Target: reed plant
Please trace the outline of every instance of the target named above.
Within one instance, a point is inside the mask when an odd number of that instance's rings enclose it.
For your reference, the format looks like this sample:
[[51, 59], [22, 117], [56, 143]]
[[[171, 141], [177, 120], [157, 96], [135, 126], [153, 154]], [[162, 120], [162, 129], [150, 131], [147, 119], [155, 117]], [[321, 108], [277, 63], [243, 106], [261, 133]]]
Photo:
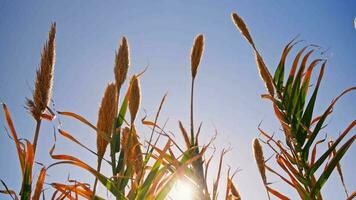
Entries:
[[[153, 120], [146, 116], [138, 120], [142, 97], [140, 80], [146, 70], [128, 77], [130, 62], [130, 51], [128, 38], [122, 37], [114, 59], [113, 81], [107, 84], [99, 109], [96, 126], [80, 114], [69, 111], [53, 111], [49, 106], [52, 90], [55, 60], [55, 44], [56, 24], [51, 24], [48, 39], [42, 51], [40, 65], [37, 71], [33, 98], [25, 100], [27, 107], [36, 123], [33, 142], [19, 138], [7, 106], [3, 104], [5, 117], [18, 154], [22, 176], [22, 186], [19, 192], [12, 190], [1, 180], [4, 189], [0, 192], [9, 195], [12, 199], [39, 200], [43, 193], [46, 175], [50, 169], [70, 165], [78, 167], [93, 175], [93, 185], [79, 180], [68, 179], [67, 183], [57, 182], [48, 183], [53, 189], [51, 199], [106, 199], [97, 193], [99, 185], [110, 193], [106, 198], [112, 197], [117, 200], [170, 199], [170, 194], [174, 186], [181, 180], [188, 183], [193, 192], [191, 199], [212, 200], [222, 199], [231, 200], [241, 200], [240, 192], [232, 180], [236, 173], [231, 173], [229, 168], [226, 177], [226, 188], [224, 197], [219, 195], [224, 157], [229, 150], [223, 149], [218, 157], [218, 168], [214, 177], [207, 172], [215, 154], [208, 155], [207, 151], [214, 139], [205, 144], [200, 144], [202, 122], [196, 127], [194, 116], [194, 90], [205, 48], [205, 36], [199, 33], [194, 39], [190, 55], [190, 101], [189, 130], [179, 121], [178, 126], [184, 145], [179, 144], [177, 137], [173, 137], [158, 121], [168, 94], [163, 95]], [[356, 124], [355, 120], [334, 140], [327, 142], [325, 151], [318, 153], [318, 145], [326, 144], [326, 138], [320, 138], [321, 132], [337, 101], [346, 94], [356, 89], [352, 87], [342, 92], [327, 108], [321, 115], [315, 115], [314, 111], [317, 96], [326, 65], [326, 60], [318, 58], [307, 64], [308, 60], [318, 47], [309, 45], [301, 49], [294, 58], [289, 74], [285, 81], [286, 58], [299, 41], [293, 40], [284, 47], [279, 64], [273, 76], [268, 69], [251, 36], [246, 25], [240, 16], [233, 12], [232, 20], [254, 50], [257, 66], [268, 93], [261, 96], [272, 102], [274, 113], [281, 125], [283, 134], [279, 136], [269, 134], [259, 128], [260, 136], [253, 141], [253, 151], [259, 173], [269, 199], [273, 196], [279, 199], [289, 199], [283, 192], [276, 189], [268, 179], [270, 175], [275, 175], [287, 185], [291, 186], [303, 200], [323, 200], [321, 190], [333, 171], [337, 170], [346, 195], [346, 199], [350, 200], [356, 196], [355, 192], [349, 194], [345, 183], [340, 161], [353, 144], [356, 136], [350, 134]], [[48, 166], [42, 166], [35, 185], [33, 187], [33, 167], [36, 159], [35, 155], [42, 121], [47, 120], [51, 121], [56, 117], [67, 117], [82, 123], [91, 128], [96, 137], [96, 151], [79, 141], [73, 134], [59, 126], [58, 134], [93, 154], [96, 159], [96, 166], [92, 166], [69, 154], [57, 154], [55, 143], [49, 153], [54, 162]], [[275, 164], [279, 169], [275, 169], [267, 162], [262, 145], [266, 146], [273, 152]], [[313, 92], [308, 96], [313, 72], [317, 66], [321, 66]], [[143, 140], [143, 132], [140, 127], [148, 128], [149, 140]], [[101, 172], [101, 165], [108, 165], [111, 170], [108, 175]]]
[[51, 121], [54, 117], [53, 111], [49, 108], [49, 104], [51, 97], [53, 81], [55, 60], [55, 47], [56, 25], [57, 24], [53, 23], [48, 34], [48, 38], [42, 50], [40, 64], [36, 74], [35, 86], [32, 99], [26, 99], [27, 108], [36, 122], [36, 125], [33, 142], [27, 139], [20, 139], [16, 130], [8, 108], [5, 103], [2, 104], [7, 124], [10, 131], [11, 137], [15, 144], [20, 164], [20, 169], [22, 174], [21, 187], [19, 194], [13, 190], [9, 189], [2, 179], [1, 182], [4, 188], [0, 193], [8, 194], [12, 199], [19, 199], [18, 194], [22, 200], [27, 200], [29, 199], [38, 200], [41, 196], [42, 191], [46, 175], [47, 168], [43, 166], [38, 175], [35, 187], [33, 187], [33, 179], [34, 175], [33, 170], [36, 159], [36, 151], [42, 119]]
[[[254, 51], [257, 65], [260, 75], [266, 87], [268, 93], [261, 95], [263, 99], [271, 100], [274, 113], [281, 126], [283, 134], [279, 137], [264, 131], [259, 127], [259, 131], [261, 136], [260, 140], [274, 153], [274, 161], [280, 168], [279, 170], [273, 169], [264, 159], [262, 149], [257, 139], [254, 140], [253, 147], [257, 164], [259, 170], [268, 195], [271, 194], [280, 199], [290, 199], [281, 192], [273, 188], [271, 183], [267, 181], [266, 171], [278, 177], [287, 185], [291, 186], [303, 200], [321, 200], [323, 199], [321, 190], [325, 185], [333, 171], [337, 171], [345, 191], [346, 199], [353, 199], [356, 195], [354, 191], [350, 196], [345, 185], [340, 163], [342, 158], [352, 145], [356, 137], [355, 134], [351, 133], [356, 124], [356, 120], [352, 120], [346, 129], [333, 141], [328, 144], [326, 142], [327, 136], [323, 137], [321, 132], [326, 125], [327, 118], [331, 115], [335, 105], [346, 94], [356, 90], [356, 87], [351, 87], [341, 92], [341, 94], [335, 98], [322, 114], [315, 114], [316, 103], [317, 97], [327, 63], [326, 59], [317, 58], [307, 63], [313, 53], [317, 51], [319, 47], [315, 45], [308, 45], [300, 49], [294, 58], [290, 68], [289, 74], [285, 75], [287, 66], [286, 59], [292, 49], [300, 42], [294, 39], [285, 46], [278, 65], [273, 76], [266, 66], [250, 34], [246, 25], [241, 17], [235, 13], [232, 14], [232, 21], [251, 46]], [[313, 73], [318, 66], [320, 68], [313, 91], [311, 85]], [[323, 151], [319, 151], [317, 147], [323, 144], [327, 148]], [[307, 93], [312, 90], [311, 95]]]
[[[68, 184], [56, 182], [51, 184], [55, 189], [52, 198], [73, 198], [80, 196], [86, 199], [104, 199], [95, 193], [98, 181], [117, 199], [169, 199], [170, 192], [177, 181], [182, 179], [189, 182], [194, 189], [194, 199], [217, 199], [221, 168], [225, 151], [221, 154], [218, 175], [212, 187], [212, 194], [208, 190], [207, 172], [209, 163], [203, 159], [206, 151], [210, 144], [199, 146], [198, 137], [201, 127], [195, 132], [194, 127], [193, 107], [194, 84], [204, 47], [204, 37], [201, 33], [195, 38], [191, 53], [191, 74], [190, 135], [186, 131], [181, 122], [178, 123], [187, 147], [181, 147], [167, 132], [164, 127], [158, 124], [158, 119], [167, 95], [163, 96], [154, 120], [143, 118], [140, 122], [151, 130], [149, 141], [142, 141], [136, 126], [138, 122], [137, 117], [141, 102], [141, 95], [140, 78], [145, 71], [132, 76], [128, 82], [128, 86], [122, 101], [119, 97], [126, 79], [130, 63], [130, 57], [129, 44], [127, 38], [123, 37], [115, 57], [114, 74], [115, 82], [108, 85], [104, 94], [99, 111], [97, 126], [95, 126], [83, 117], [76, 113], [65, 111], [58, 111], [58, 115], [76, 119], [92, 128], [97, 133], [97, 152], [92, 152], [98, 157], [97, 168], [92, 167], [72, 155], [54, 154], [54, 146], [51, 151], [52, 158], [57, 161], [48, 167], [65, 164], [75, 165], [93, 174], [95, 178], [93, 188], [86, 184], [76, 180], [74, 185], [73, 180]], [[236, 195], [240, 198], [236, 187], [232, 182], [232, 176], [228, 176], [228, 181], [226, 193], [226, 198], [233, 199]], [[72, 134], [64, 130], [58, 130], [61, 135], [86, 149], [90, 149], [76, 139]], [[100, 172], [102, 160], [112, 168], [112, 174], [108, 177]], [[110, 160], [104, 160], [107, 145], [110, 145]], [[165, 146], [159, 148], [158, 141], [165, 141]], [[128, 111], [130, 116], [128, 121], [126, 116]]]

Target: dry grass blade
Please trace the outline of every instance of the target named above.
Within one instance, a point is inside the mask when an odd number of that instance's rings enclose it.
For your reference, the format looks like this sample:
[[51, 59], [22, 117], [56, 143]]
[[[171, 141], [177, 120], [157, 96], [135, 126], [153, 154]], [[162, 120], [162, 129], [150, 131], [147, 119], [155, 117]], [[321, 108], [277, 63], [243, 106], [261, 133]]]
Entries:
[[6, 105], [6, 104], [2, 103], [4, 104], [2, 104], [5, 115], [5, 118], [9, 128], [10, 128], [11, 135], [15, 143], [19, 160], [22, 172], [23, 175], [24, 173], [25, 166], [24, 159], [25, 161], [25, 156], [20, 142], [18, 138], [17, 133], [14, 126], [10, 113]]
[[[96, 197], [98, 196], [93, 197], [93, 192], [89, 189], [90, 185], [88, 184], [79, 182], [75, 180], [68, 180], [68, 182], [73, 184], [52, 183], [51, 182], [51, 186], [55, 189], [55, 191], [52, 196], [52, 199], [64, 199], [77, 200], [79, 196], [84, 198], [85, 199], [103, 199], [101, 198]], [[58, 193], [60, 197], [55, 198]]]
[[200, 61], [203, 54], [204, 48], [204, 36], [201, 34], [195, 38], [193, 46], [191, 52], [191, 68], [192, 78], [195, 79]]
[[187, 131], [185, 129], [181, 121], [179, 121], [179, 127], [182, 133], [184, 140], [186, 144], [187, 148], [188, 149], [192, 147], [192, 144], [190, 142]]
[[119, 91], [122, 85], [126, 79], [127, 74], [129, 66], [129, 48], [128, 43], [126, 37], [123, 37], [119, 48], [118, 53], [116, 53], [115, 61], [115, 65], [114, 70], [115, 78], [118, 90]]
[[268, 192], [272, 193], [272, 194], [281, 200], [290, 200], [290, 199], [276, 190], [272, 189], [271, 187], [267, 187]]
[[32, 198], [32, 200], [39, 200], [40, 198], [40, 197], [43, 187], [46, 174], [46, 168], [42, 168], [38, 177], [36, 185], [34, 192], [34, 194]]
[[53, 76], [55, 61], [55, 43], [56, 25], [54, 22], [51, 26], [48, 36], [48, 40], [45, 44], [42, 51], [41, 55], [41, 59], [40, 66], [36, 73], [35, 88], [33, 94], [33, 99], [27, 99], [27, 107], [30, 111], [35, 120], [39, 121], [43, 112], [44, 112], [49, 103], [51, 96], [51, 91], [53, 83]]
[[136, 75], [134, 75], [131, 80], [130, 84], [131, 84], [130, 88], [129, 105], [129, 109], [131, 116], [131, 124], [133, 124], [140, 106], [141, 96], [140, 86], [139, 79]]
[[[163, 132], [164, 132], [163, 129], [158, 126], [157, 127], [157, 122], [160, 114], [163, 107], [163, 105], [167, 96], [167, 93], [166, 93], [161, 100], [159, 107], [156, 113], [155, 119], [153, 123], [150, 124], [153, 125], [153, 126], [150, 136], [148, 144], [149, 146], [148, 145], [146, 152], [146, 154], [147, 156], [150, 149], [150, 145], [152, 141], [154, 132], [155, 132], [156, 127], [162, 131]], [[143, 117], [142, 122], [144, 125], [145, 123], [145, 121]], [[157, 140], [158, 142], [158, 137]]]
[[354, 192], [345, 200], [354, 200], [352, 199], [356, 198], [356, 192]]
[[13, 200], [17, 200], [19, 199], [16, 192], [14, 190], [10, 190], [3, 180], [0, 179], [1, 184], [4, 186], [5, 190], [0, 190], [0, 194], [6, 194], [10, 196]]
[[[343, 174], [342, 169], [340, 162], [338, 162], [338, 164], [336, 166], [337, 171], [339, 175], [341, 181], [344, 189], [344, 191], [347, 197], [349, 196], [348, 190], [346, 186]], [[329, 149], [333, 144], [334, 143], [331, 139], [331, 141], [329, 141], [328, 145]], [[336, 152], [337, 152], [335, 148], [332, 153], [333, 158], [334, 157], [336, 156]]]
[[237, 188], [232, 181], [230, 177], [228, 177], [227, 180], [227, 191], [229, 192], [226, 199], [229, 200], [241, 200], [241, 197]]
[[[91, 153], [97, 156], [99, 155], [94, 151], [90, 149], [90, 148], [86, 146], [74, 137], [68, 132], [61, 129], [58, 129], [59, 134], [73, 142], [77, 144]], [[110, 163], [109, 161], [104, 158], [102, 159], [109, 163]]]
[[102, 131], [100, 130], [85, 118], [82, 116], [78, 114], [72, 112], [64, 111], [57, 111], [57, 113], [61, 115], [70, 117], [75, 119], [78, 120], [84, 124], [88, 126], [94, 130], [102, 136], [107, 142], [111, 142], [111, 137]]
[[216, 179], [213, 184], [213, 200], [216, 199], [217, 199], [218, 195], [218, 188], [220, 180], [221, 173], [223, 160], [224, 155], [227, 153], [227, 150], [223, 149], [221, 153], [220, 158], [218, 170]]

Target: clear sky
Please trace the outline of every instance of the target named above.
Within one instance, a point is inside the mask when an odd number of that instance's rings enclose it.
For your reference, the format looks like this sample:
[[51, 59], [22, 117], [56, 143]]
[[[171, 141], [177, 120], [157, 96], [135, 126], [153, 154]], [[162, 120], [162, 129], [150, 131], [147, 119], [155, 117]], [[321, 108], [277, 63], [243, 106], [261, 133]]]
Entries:
[[[313, 43], [329, 49], [326, 56], [329, 60], [317, 105], [318, 113], [322, 112], [334, 97], [347, 87], [356, 86], [356, 31], [353, 23], [356, 16], [356, 2], [351, 0], [339, 1], [305, 1], [259, 0], [215, 1], [211, 0], [181, 1], [62, 1], [21, 1], [1, 0], [0, 8], [0, 101], [8, 103], [17, 129], [21, 136], [32, 140], [35, 123], [24, 108], [25, 97], [30, 97], [36, 70], [40, 60], [40, 52], [47, 37], [47, 33], [51, 22], [57, 22], [57, 58], [54, 83], [53, 96], [57, 110], [67, 110], [76, 112], [85, 116], [96, 124], [98, 106], [107, 83], [113, 80], [114, 54], [121, 36], [128, 36], [131, 52], [131, 75], [140, 71], [149, 64], [148, 70], [142, 78], [142, 104], [141, 117], [145, 115], [143, 108], [147, 111], [148, 116], [152, 119], [162, 96], [168, 91], [168, 97], [160, 120], [161, 124], [169, 117], [167, 129], [177, 133], [177, 121], [182, 120], [188, 127], [190, 66], [189, 54], [195, 34], [202, 33], [206, 36], [205, 53], [197, 75], [195, 117], [197, 122], [204, 121], [201, 141], [208, 141], [214, 134], [215, 127], [219, 133], [214, 144], [219, 151], [223, 147], [231, 147], [232, 151], [227, 155], [225, 165], [241, 170], [234, 179], [244, 199], [267, 199], [252, 156], [251, 140], [258, 135], [257, 126], [262, 121], [262, 127], [271, 133], [281, 134], [270, 103], [260, 99], [259, 95], [266, 92], [258, 75], [251, 49], [234, 26], [230, 18], [231, 12], [236, 11], [244, 18], [258, 47], [270, 69], [274, 71], [284, 45], [299, 33], [305, 44]], [[4, 129], [5, 121], [1, 114], [0, 145], [0, 178], [6, 182], [10, 188], [19, 189], [21, 175], [14, 145], [6, 135]], [[328, 120], [329, 126], [322, 132], [334, 138], [356, 117], [356, 93], [343, 99], [335, 108], [333, 116]], [[50, 169], [47, 182], [56, 181], [64, 182], [68, 176], [87, 182], [92, 183], [94, 179], [90, 174], [66, 165]], [[54, 161], [49, 158], [48, 152], [53, 143], [53, 124], [46, 121], [42, 127], [37, 155], [46, 166]], [[73, 120], [62, 119], [64, 128], [90, 147], [95, 150], [95, 134], [88, 128]], [[94, 156], [59, 136], [57, 143], [57, 153], [72, 153], [95, 167], [96, 160]], [[350, 190], [356, 189], [355, 156], [356, 150], [353, 146], [342, 162], [346, 181]], [[326, 200], [346, 199], [338, 178], [334, 173], [324, 191]], [[295, 193], [284, 187], [278, 179], [273, 177], [269, 180], [296, 199]], [[143, 139], [148, 137], [149, 129], [141, 127], [139, 131]]]

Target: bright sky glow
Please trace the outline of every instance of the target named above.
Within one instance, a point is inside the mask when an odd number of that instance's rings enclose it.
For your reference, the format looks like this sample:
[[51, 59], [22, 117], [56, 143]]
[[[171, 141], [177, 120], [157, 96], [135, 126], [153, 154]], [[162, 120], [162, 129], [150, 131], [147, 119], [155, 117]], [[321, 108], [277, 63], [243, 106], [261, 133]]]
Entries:
[[178, 180], [174, 185], [172, 189], [169, 194], [169, 198], [173, 200], [193, 200], [193, 185], [190, 184], [192, 183], [182, 180]]

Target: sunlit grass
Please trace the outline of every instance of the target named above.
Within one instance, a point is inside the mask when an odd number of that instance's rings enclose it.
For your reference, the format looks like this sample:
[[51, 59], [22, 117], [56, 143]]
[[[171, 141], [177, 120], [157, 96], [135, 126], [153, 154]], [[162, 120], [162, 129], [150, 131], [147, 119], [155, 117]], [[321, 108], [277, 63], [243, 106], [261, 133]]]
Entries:
[[[55, 166], [67, 164], [77, 166], [93, 175], [93, 185], [69, 178], [66, 183], [54, 182], [48, 184], [54, 189], [51, 199], [76, 199], [105, 200], [96, 193], [96, 185], [101, 184], [118, 200], [163, 200], [167, 199], [180, 200], [220, 200], [225, 193], [225, 200], [242, 200], [237, 187], [232, 180], [236, 173], [230, 173], [229, 167], [226, 177], [226, 190], [223, 194], [218, 183], [225, 177], [222, 173], [224, 156], [229, 150], [223, 149], [220, 154], [217, 173], [208, 173], [210, 163], [215, 155], [208, 156], [206, 153], [214, 139], [204, 145], [199, 139], [202, 123], [195, 127], [194, 116], [194, 85], [204, 50], [204, 35], [200, 34], [195, 38], [191, 53], [191, 83], [190, 104], [189, 129], [186, 129], [183, 123], [179, 121], [179, 129], [185, 145], [180, 145], [177, 138], [161, 124], [159, 119], [167, 94], [163, 96], [153, 120], [149, 116], [139, 117], [142, 96], [140, 79], [144, 72], [127, 77], [130, 61], [129, 44], [127, 38], [123, 37], [115, 57], [114, 82], [109, 82], [101, 102], [96, 126], [83, 116], [69, 111], [59, 111], [50, 105], [55, 57], [55, 24], [52, 24], [49, 34], [49, 38], [44, 47], [41, 58], [41, 64], [37, 74], [33, 100], [27, 99], [27, 106], [36, 122], [36, 127], [33, 142], [19, 137], [6, 104], [2, 104], [10, 136], [15, 144], [20, 164], [22, 176], [22, 183], [20, 192], [8, 188], [0, 178], [0, 193], [9, 195], [14, 200], [20, 199], [17, 194], [24, 200], [39, 200], [44, 194], [47, 172]], [[319, 57], [308, 64], [308, 57], [321, 49], [314, 45], [307, 45], [298, 52], [291, 67], [289, 75], [285, 75], [286, 59], [291, 49], [301, 41], [293, 40], [284, 49], [278, 66], [273, 77], [265, 64], [242, 18], [234, 12], [232, 19], [254, 50], [259, 71], [268, 93], [261, 96], [272, 101], [274, 112], [281, 125], [283, 136], [270, 134], [258, 127], [261, 136], [253, 141], [253, 150], [258, 168], [269, 199], [271, 194], [281, 200], [291, 199], [278, 191], [268, 177], [276, 176], [296, 190], [302, 200], [322, 200], [322, 188], [333, 171], [337, 171], [344, 189], [347, 200], [352, 200], [356, 195], [356, 191], [349, 195], [341, 168], [340, 161], [356, 139], [355, 135], [349, 136], [356, 124], [356, 119], [334, 140], [320, 137], [335, 104], [343, 95], [356, 90], [356, 86], [347, 89], [334, 99], [322, 115], [315, 115], [314, 110], [317, 95], [327, 61]], [[45, 167], [35, 155], [42, 120], [46, 120], [59, 127], [54, 133], [65, 138], [98, 157], [98, 162], [94, 167], [70, 154], [60, 154], [55, 150], [56, 138], [49, 153], [54, 162]], [[68, 117], [79, 121], [88, 126], [96, 133], [97, 151], [93, 151], [68, 131], [64, 130], [59, 117]], [[311, 87], [313, 70], [319, 63], [321, 68], [315, 86]], [[269, 164], [265, 158], [263, 152], [263, 143], [273, 152]], [[144, 132], [139, 125], [149, 127], [150, 140], [144, 140]], [[323, 144], [328, 146], [327, 150], [320, 155], [316, 146]], [[102, 163], [111, 168], [110, 173], [100, 173]], [[34, 162], [42, 166], [40, 173], [33, 173]], [[275, 155], [275, 163], [281, 167], [277, 169], [270, 165]], [[207, 183], [215, 175], [212, 186]], [[313, 91], [309, 100], [308, 89]], [[297, 62], [302, 58], [300, 68]], [[104, 154], [110, 154], [109, 161]], [[35, 183], [33, 177], [38, 177]], [[309, 52], [304, 54], [305, 49]]]

